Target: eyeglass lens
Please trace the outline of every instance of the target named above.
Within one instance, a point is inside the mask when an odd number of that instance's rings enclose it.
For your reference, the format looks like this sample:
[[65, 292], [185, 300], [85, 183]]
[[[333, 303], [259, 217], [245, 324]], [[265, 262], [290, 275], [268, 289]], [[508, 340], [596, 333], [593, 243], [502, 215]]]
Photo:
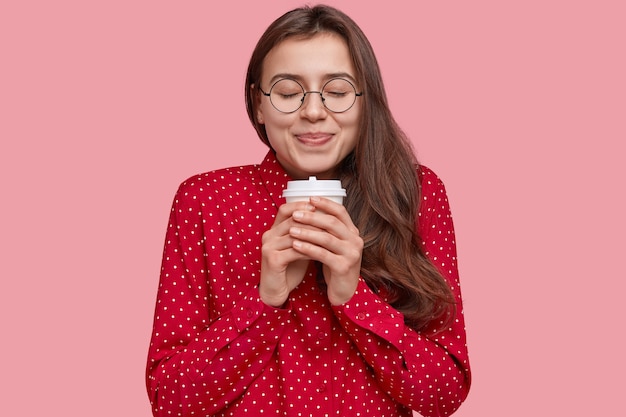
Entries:
[[[279, 111], [285, 113], [292, 113], [299, 109], [302, 105], [306, 95], [313, 93], [320, 94], [320, 92], [313, 91], [309, 92], [305, 92], [303, 87], [297, 81], [290, 79], [281, 79], [272, 86], [270, 92], [270, 99], [273, 106]], [[338, 113], [344, 112], [351, 108], [356, 99], [356, 91], [353, 85], [348, 81], [344, 79], [337, 78], [328, 81], [323, 87], [321, 93], [321, 97], [324, 105], [328, 110]]]

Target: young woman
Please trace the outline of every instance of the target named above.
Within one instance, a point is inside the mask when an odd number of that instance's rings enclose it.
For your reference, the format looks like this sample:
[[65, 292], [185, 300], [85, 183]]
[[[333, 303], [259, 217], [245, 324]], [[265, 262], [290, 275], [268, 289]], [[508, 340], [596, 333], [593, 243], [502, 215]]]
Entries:
[[[453, 226], [444, 186], [432, 170], [418, 164], [408, 141], [390, 114], [377, 62], [367, 38], [350, 18], [334, 8], [320, 6], [295, 9], [274, 21], [259, 40], [249, 63], [245, 92], [248, 115], [269, 152], [260, 165], [221, 169], [195, 176], [181, 184], [174, 201], [167, 233], [147, 371], [147, 388], [155, 416], [327, 416], [411, 416], [414, 409], [424, 416], [445, 416], [455, 411], [468, 394], [470, 379]], [[344, 206], [323, 198], [311, 198], [309, 202], [286, 203], [281, 194], [288, 180], [309, 178], [340, 179], [347, 192]]]

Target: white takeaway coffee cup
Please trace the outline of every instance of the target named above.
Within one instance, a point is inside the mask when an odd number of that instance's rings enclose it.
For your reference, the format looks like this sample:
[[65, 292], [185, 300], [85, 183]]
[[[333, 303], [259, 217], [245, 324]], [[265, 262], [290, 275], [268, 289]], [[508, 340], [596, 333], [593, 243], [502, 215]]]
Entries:
[[341, 181], [339, 180], [318, 180], [315, 176], [311, 176], [308, 180], [298, 180], [288, 181], [287, 188], [283, 192], [283, 197], [286, 198], [287, 203], [299, 201], [309, 201], [310, 197], [315, 196], [324, 197], [336, 202], [339, 204], [343, 204], [343, 200], [346, 195], [346, 190], [342, 188]]

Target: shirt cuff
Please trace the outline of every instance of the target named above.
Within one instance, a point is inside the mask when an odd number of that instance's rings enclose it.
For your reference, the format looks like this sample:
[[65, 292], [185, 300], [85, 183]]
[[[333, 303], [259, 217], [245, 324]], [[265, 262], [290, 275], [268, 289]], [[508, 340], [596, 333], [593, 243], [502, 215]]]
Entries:
[[[237, 305], [232, 312], [236, 327], [240, 332], [252, 327], [254, 323], [259, 330], [274, 329], [272, 330], [283, 329], [289, 318], [291, 306], [289, 302], [284, 308], [275, 308], [266, 304], [261, 300], [257, 286], [253, 286], [244, 297]], [[274, 331], [266, 333], [266, 337], [278, 339], [283, 331]]]
[[371, 290], [362, 277], [360, 277], [356, 291], [349, 301], [341, 305], [332, 307], [338, 319], [349, 333], [354, 326], [355, 326], [372, 332], [384, 339], [389, 341], [394, 344], [398, 344], [404, 335], [404, 315], [392, 307]]

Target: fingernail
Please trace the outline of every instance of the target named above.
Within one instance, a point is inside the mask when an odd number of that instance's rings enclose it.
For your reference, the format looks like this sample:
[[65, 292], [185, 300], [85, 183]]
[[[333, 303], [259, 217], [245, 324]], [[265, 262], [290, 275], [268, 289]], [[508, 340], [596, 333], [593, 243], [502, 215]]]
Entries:
[[311, 198], [310, 196], [310, 201], [313, 202], [318, 202], [322, 200], [320, 198], [316, 196], [312, 196]]
[[295, 211], [293, 214], [293, 217], [296, 219], [301, 219], [303, 216], [303, 212], [299, 211]]
[[294, 227], [290, 228], [290, 233], [293, 235], [300, 235], [301, 233], [301, 229], [297, 227]]

